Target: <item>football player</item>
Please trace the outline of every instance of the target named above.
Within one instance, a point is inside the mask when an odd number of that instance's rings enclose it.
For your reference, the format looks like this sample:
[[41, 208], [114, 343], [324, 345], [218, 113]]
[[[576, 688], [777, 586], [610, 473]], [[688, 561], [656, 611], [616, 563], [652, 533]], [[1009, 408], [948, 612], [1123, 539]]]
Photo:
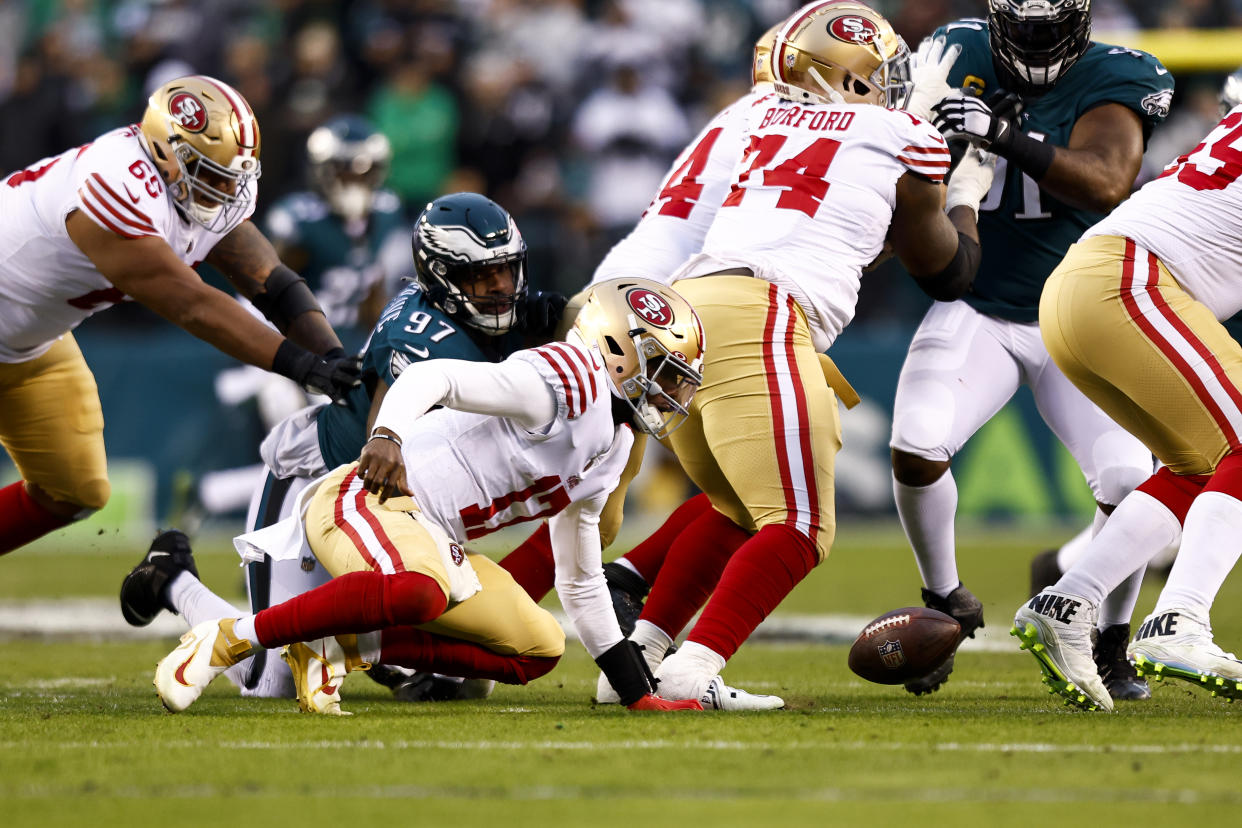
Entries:
[[164, 706], [175, 713], [190, 705], [214, 677], [258, 648], [285, 645], [303, 711], [340, 714], [338, 688], [346, 673], [375, 662], [400, 664], [438, 649], [442, 661], [456, 660], [457, 674], [522, 684], [551, 670], [563, 650], [563, 635], [555, 621], [489, 559], [465, 553], [461, 544], [514, 523], [547, 518], [550, 524], [558, 594], [583, 643], [631, 710], [703, 709], [697, 701], [669, 702], [659, 698], [637, 648], [622, 636], [611, 606], [600, 557], [599, 515], [627, 460], [634, 428], [664, 438], [684, 422], [697, 387], [705, 349], [702, 329], [692, 307], [674, 291], [649, 280], [627, 279], [602, 283], [593, 288], [566, 341], [516, 353], [500, 364], [447, 360], [424, 361], [406, 368], [388, 390], [359, 457], [306, 488], [293, 517], [235, 540], [240, 551], [264, 552], [276, 559], [300, 557], [304, 543], [335, 580], [256, 615], [210, 621], [195, 626], [157, 667], [155, 683]]
[[[949, 170], [949, 151], [937, 129], [900, 109], [910, 93], [908, 49], [881, 15], [859, 3], [809, 5], [786, 22], [776, 35], [769, 61], [775, 92], [759, 98], [746, 110], [742, 154], [701, 248], [670, 277], [675, 287], [697, 308], [712, 346], [705, 364], [705, 382], [695, 399], [688, 423], [669, 442], [691, 479], [709, 496], [713, 507], [749, 536], [724, 564], [719, 582], [682, 648], [661, 661], [676, 628], [645, 650], [666, 697], [715, 701], [714, 678], [755, 627], [828, 552], [835, 532], [832, 465], [840, 440], [836, 396], [854, 393], [837, 373], [831, 387], [818, 359], [853, 316], [862, 272], [889, 243], [919, 284], [936, 299], [954, 299], [969, 287], [978, 259], [974, 212], [991, 179], [991, 167], [982, 153], [968, 153], [956, 170], [947, 197], [942, 183]], [[779, 698], [736, 692], [729, 709], [768, 709], [784, 705]], [[662, 572], [652, 589], [652, 601], [661, 588]]]
[[[140, 123], [108, 132], [88, 144], [42, 160], [5, 178], [0, 190], [0, 336], [0, 439], [23, 478], [0, 491], [0, 554], [101, 509], [109, 495], [101, 411], [95, 382], [70, 332], [88, 316], [130, 297], [234, 357], [292, 379], [309, 390], [339, 398], [360, 382], [357, 358], [347, 356], [303, 279], [283, 264], [267, 239], [247, 220], [254, 210], [260, 167], [260, 130], [248, 103], [231, 87], [205, 75], [173, 79], [153, 93]], [[214, 265], [278, 327], [279, 333], [245, 311], [232, 297], [205, 284], [192, 268], [204, 260]]]
[[[386, 307], [363, 353], [363, 382], [336, 405], [319, 404], [290, 415], [273, 429], [260, 448], [268, 471], [264, 485], [251, 500], [247, 526], [258, 530], [291, 515], [295, 499], [312, 480], [358, 457], [387, 390], [409, 365], [431, 360], [498, 362], [518, 348], [518, 334], [529, 326], [525, 243], [509, 212], [475, 192], [444, 195], [430, 203], [415, 222], [412, 243], [416, 283], [407, 287]], [[126, 576], [121, 589], [121, 611], [130, 625], [145, 626], [164, 608], [181, 612], [190, 624], [235, 613], [232, 607], [198, 580], [187, 538], [176, 531], [159, 535], [145, 558]], [[255, 562], [248, 567], [252, 610], [258, 611], [322, 584], [329, 576], [310, 554], [303, 560]], [[290, 697], [294, 691], [291, 674], [281, 661], [263, 652], [228, 673], [246, 695]], [[535, 297], [536, 312], [546, 296]]]
[[1242, 350], [1221, 322], [1242, 310], [1242, 288], [1236, 276], [1242, 266], [1237, 240], [1242, 233], [1242, 150], [1242, 106], [1234, 106], [1205, 138], [1075, 243], [1044, 286], [1039, 308], [1040, 328], [1050, 355], [1076, 386], [1147, 446], [1164, 465], [1126, 498], [1064, 576], [1017, 611], [1013, 631], [1038, 660], [1050, 687], [1081, 707], [1112, 710], [1112, 699], [1091, 668], [1091, 631], [1106, 595], [1168, 545], [1181, 541], [1179, 553], [1154, 609], [1138, 629], [1126, 652], [1142, 674], [1178, 678], [1229, 699], [1242, 698], [1242, 662], [1213, 641], [1209, 612], [1222, 583], [1237, 562], [1240, 550], [1234, 533], [1242, 530]]
[[[932, 41], [945, 40], [944, 51], [959, 50], [946, 81], [955, 91], [932, 106], [934, 121], [949, 140], [966, 142], [1000, 156], [992, 189], [982, 204], [979, 222], [982, 257], [972, 291], [957, 302], [933, 304], [914, 335], [897, 387], [891, 444], [894, 494], [900, 519], [916, 558], [923, 585], [923, 603], [958, 619], [965, 639], [983, 625], [983, 604], [962, 585], [956, 566], [954, 528], [957, 492], [950, 462], [966, 441], [1010, 399], [1020, 385], [1030, 386], [1041, 415], [1081, 468], [1098, 504], [1096, 529], [1127, 493], [1153, 472], [1149, 450], [1097, 408], [1051, 362], [1038, 332], [1037, 309], [1041, 287], [1071, 242], [1128, 195], [1139, 170], [1146, 136], [1168, 113], [1174, 79], [1155, 58], [1142, 52], [1090, 41], [1090, 0], [989, 0], [988, 19], [963, 19], [936, 30]], [[1111, 600], [1100, 617], [1103, 662], [1113, 666], [1114, 691], [1122, 698], [1146, 698], [1150, 692], [1127, 664], [1122, 648], [1141, 577], [1141, 571]], [[934, 692], [954, 668], [952, 653], [937, 670], [904, 686], [915, 695]]]

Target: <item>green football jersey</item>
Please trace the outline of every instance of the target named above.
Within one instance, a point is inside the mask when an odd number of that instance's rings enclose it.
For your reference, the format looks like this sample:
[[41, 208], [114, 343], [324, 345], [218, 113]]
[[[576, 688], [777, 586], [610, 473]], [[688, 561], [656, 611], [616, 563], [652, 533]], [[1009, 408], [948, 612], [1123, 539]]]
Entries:
[[[1036, 322], [1039, 298], [1044, 282], [1082, 233], [1101, 219], [1103, 214], [1068, 206], [1040, 189], [1036, 182], [999, 158], [992, 188], [980, 207], [979, 225], [982, 257], [972, 290], [963, 299], [982, 313], [1022, 322]], [[1085, 112], [1104, 103], [1118, 103], [1132, 109], [1143, 122], [1144, 138], [1167, 116], [1173, 93], [1174, 79], [1158, 60], [1145, 52], [1093, 42], [1087, 52], [1043, 97], [1026, 99], [1020, 125], [1023, 132], [1057, 146], [1067, 146], [1074, 125]], [[986, 98], [1000, 86], [993, 66], [986, 20], [965, 19], [943, 26], [935, 34], [963, 47], [948, 77], [949, 86], [969, 88]]]

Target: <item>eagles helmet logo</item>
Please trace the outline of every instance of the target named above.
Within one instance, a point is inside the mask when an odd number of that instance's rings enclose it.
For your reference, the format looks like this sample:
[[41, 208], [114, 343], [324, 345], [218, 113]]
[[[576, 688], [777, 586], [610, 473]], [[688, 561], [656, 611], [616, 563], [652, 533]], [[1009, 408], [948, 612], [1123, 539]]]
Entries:
[[654, 292], [640, 288], [629, 291], [626, 298], [629, 305], [644, 321], [661, 328], [667, 328], [673, 321], [673, 313], [671, 308], [665, 300]]
[[173, 97], [169, 102], [168, 108], [170, 117], [176, 121], [183, 129], [193, 133], [201, 133], [207, 126], [207, 114], [206, 107], [194, 95], [187, 92], [181, 92]]
[[849, 15], [836, 18], [829, 23], [828, 31], [831, 35], [841, 41], [854, 44], [865, 45], [874, 42], [880, 35], [878, 28], [869, 20], [860, 16]]

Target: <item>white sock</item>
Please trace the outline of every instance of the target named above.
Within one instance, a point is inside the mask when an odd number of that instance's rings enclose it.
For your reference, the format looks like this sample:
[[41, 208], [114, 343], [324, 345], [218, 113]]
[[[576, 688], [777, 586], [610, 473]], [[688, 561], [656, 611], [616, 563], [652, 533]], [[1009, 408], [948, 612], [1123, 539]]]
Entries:
[[257, 637], [255, 626], [255, 615], [245, 615], [234, 622], [234, 633], [237, 637], [247, 639], [254, 647], [258, 648], [263, 646]]
[[687, 641], [677, 652], [675, 656], [694, 664], [698, 672], [710, 678], [720, 674], [726, 662], [725, 658], [709, 648], [695, 642]]
[[629, 639], [643, 647], [644, 658], [652, 669], [659, 665], [672, 642], [672, 638], [668, 636], [665, 632], [650, 622], [639, 619]]
[[1112, 625], [1130, 624], [1147, 566], [1142, 566], [1128, 577], [1106, 597], [1100, 606], [1097, 626], [1101, 631]]
[[[1093, 522], [1059, 548], [1056, 558], [1058, 567], [1062, 573], [1067, 572], [1081, 556], [1097, 530]], [[1101, 513], [1097, 506], [1097, 515]]]
[[1242, 527], [1242, 501], [1220, 491], [1206, 491], [1196, 497], [1187, 513], [1181, 547], [1166, 584], [1157, 601], [1154, 613], [1164, 612], [1174, 608], [1200, 610], [1204, 618], [1208, 617], [1211, 606], [1222, 584], [1242, 554], [1242, 547], [1238, 542], [1239, 531]]
[[951, 470], [947, 470], [940, 478], [928, 486], [920, 487], [908, 486], [893, 479], [894, 496], [900, 520], [915, 557], [925, 588], [938, 595], [945, 596], [959, 585], [960, 581], [955, 561], [955, 514], [958, 501], [958, 492]]
[[357, 646], [361, 659], [370, 664], [376, 664], [380, 663], [382, 644], [382, 633], [379, 631], [357, 634]]
[[239, 616], [245, 613], [217, 595], [188, 571], [182, 570], [166, 588], [166, 592], [169, 602], [183, 617], [189, 626], [194, 626], [205, 621]]
[[1122, 500], [1081, 557], [1052, 588], [1057, 592], [1084, 597], [1097, 606], [1103, 603], [1108, 594], [1170, 543], [1175, 543], [1182, 532], [1180, 524], [1172, 512], [1157, 499], [1137, 489]]

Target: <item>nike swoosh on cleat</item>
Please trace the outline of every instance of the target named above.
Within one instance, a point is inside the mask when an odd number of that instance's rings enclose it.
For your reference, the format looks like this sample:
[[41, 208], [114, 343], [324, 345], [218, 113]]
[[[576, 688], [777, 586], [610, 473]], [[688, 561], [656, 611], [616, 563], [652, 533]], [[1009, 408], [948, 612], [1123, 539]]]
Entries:
[[187, 687], [193, 686], [185, 680], [184, 672], [197, 653], [203, 643], [201, 640], [195, 647], [193, 651], [187, 659], [178, 667], [174, 673], [174, 679], [179, 683]]
[[148, 559], [163, 556], [170, 556], [171, 553], [160, 551], [152, 551], [148, 553]]

